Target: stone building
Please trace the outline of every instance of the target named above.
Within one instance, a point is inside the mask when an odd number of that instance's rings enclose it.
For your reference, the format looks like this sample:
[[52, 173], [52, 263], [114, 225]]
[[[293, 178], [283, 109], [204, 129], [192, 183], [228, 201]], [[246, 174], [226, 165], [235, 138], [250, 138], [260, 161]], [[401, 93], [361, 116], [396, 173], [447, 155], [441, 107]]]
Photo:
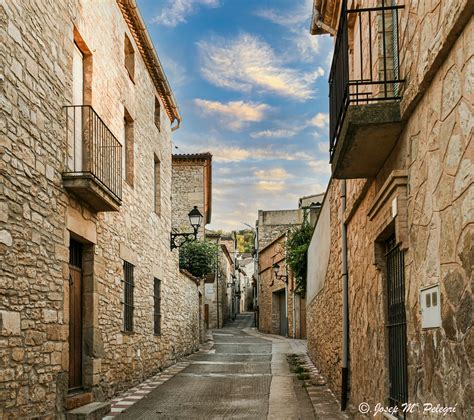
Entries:
[[421, 2], [333, 1], [315, 0], [311, 30], [313, 34], [329, 33], [336, 35], [333, 64], [330, 76], [330, 153], [332, 176], [324, 204], [314, 232], [315, 243], [310, 248], [308, 311], [308, 340], [310, 355], [326, 377], [335, 394], [341, 397], [341, 406], [358, 415], [358, 404], [366, 401], [372, 409], [378, 404], [401, 407], [405, 403], [418, 404], [408, 416], [412, 418], [436, 417], [435, 413], [423, 411], [431, 406], [456, 407], [450, 418], [473, 418], [472, 368], [474, 363], [472, 319], [473, 213], [473, 70], [474, 66], [473, 19], [474, 3], [468, 0]]
[[63, 418], [67, 409], [93, 401], [105, 401], [197, 348], [199, 340], [199, 296], [196, 282], [178, 271], [177, 252], [170, 252], [171, 210], [171, 131], [179, 126], [180, 116], [170, 87], [134, 0], [107, 0], [100, 3], [78, 0], [24, 2], [13, 0], [1, 4], [3, 47], [0, 52], [5, 72], [1, 80], [3, 119], [0, 152], [0, 412], [1, 418]]
[[205, 281], [205, 297], [204, 301], [205, 305], [205, 322], [208, 329], [221, 328], [231, 317], [233, 301], [233, 289], [232, 285], [234, 276], [234, 260], [233, 255], [235, 247], [235, 240], [234, 236], [217, 233], [206, 232], [206, 239], [217, 244], [218, 252], [216, 256], [218, 269], [214, 274], [209, 276]]
[[172, 157], [172, 223], [173, 229], [181, 232], [190, 230], [188, 214], [196, 205], [203, 216], [203, 222], [199, 230], [200, 236], [204, 236], [205, 228], [205, 224], [210, 223], [212, 211], [212, 155], [208, 153], [200, 154], [174, 154]]
[[[295, 279], [290, 270], [286, 268], [286, 247], [287, 233], [293, 229], [302, 225], [305, 219], [313, 226], [316, 222], [324, 194], [317, 194], [299, 198], [299, 208], [290, 210], [259, 210], [259, 215], [256, 225], [257, 237], [256, 241], [257, 249], [257, 308], [258, 328], [263, 332], [279, 334], [296, 338], [306, 337], [306, 299], [296, 292], [296, 286]], [[272, 267], [277, 263], [280, 267], [280, 273], [276, 276]], [[282, 276], [287, 275], [287, 279]]]

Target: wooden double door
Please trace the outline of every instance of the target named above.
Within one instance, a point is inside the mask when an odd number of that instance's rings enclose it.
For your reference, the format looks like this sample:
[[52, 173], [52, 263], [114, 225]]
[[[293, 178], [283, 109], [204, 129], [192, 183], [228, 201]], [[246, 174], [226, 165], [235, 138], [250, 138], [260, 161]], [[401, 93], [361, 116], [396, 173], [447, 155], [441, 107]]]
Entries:
[[83, 348], [82, 342], [83, 340], [83, 327], [82, 323], [83, 303], [83, 282], [82, 259], [83, 252], [82, 249], [82, 244], [71, 239], [70, 246], [70, 256], [69, 269], [70, 273], [69, 282], [69, 391], [81, 389], [83, 385], [82, 370]]

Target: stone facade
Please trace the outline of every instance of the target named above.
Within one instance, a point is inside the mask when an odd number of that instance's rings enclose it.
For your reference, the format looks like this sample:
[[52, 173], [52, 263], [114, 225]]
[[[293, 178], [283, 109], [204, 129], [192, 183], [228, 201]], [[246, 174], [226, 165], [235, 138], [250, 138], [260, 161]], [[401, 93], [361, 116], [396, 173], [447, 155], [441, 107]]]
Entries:
[[205, 284], [205, 312], [207, 315], [207, 324], [210, 329], [223, 327], [226, 322], [231, 318], [233, 293], [232, 283], [234, 272], [234, 262], [232, 257], [234, 250], [234, 238], [221, 235], [222, 234], [206, 233], [206, 239], [217, 244], [218, 250], [217, 260], [218, 267], [218, 271], [206, 279]]
[[[383, 243], [388, 236], [393, 234], [404, 256], [408, 391], [407, 400], [412, 403], [457, 407], [451, 418], [472, 418], [472, 370], [473, 362], [472, 316], [473, 214], [473, 121], [472, 110], [474, 99], [472, 87], [474, 59], [472, 2], [465, 1], [437, 2], [428, 5], [412, 1], [400, 11], [400, 72], [406, 83], [399, 109], [405, 124], [395, 146], [379, 172], [373, 179], [347, 180], [347, 209], [340, 215], [340, 180], [333, 179], [329, 185], [331, 246], [328, 269], [321, 279], [323, 286], [308, 304], [309, 346], [311, 357], [326, 375], [335, 394], [340, 396], [341, 312], [341, 221], [347, 225], [349, 274], [349, 355], [349, 410], [358, 416], [357, 406], [363, 401], [374, 407], [376, 403], [388, 404], [389, 382], [387, 320], [387, 274]], [[441, 326], [433, 328], [422, 328], [420, 293], [426, 286], [440, 287]], [[422, 410], [414, 411], [412, 418], [422, 418]], [[372, 2], [358, 2], [366, 6]]]
[[[139, 29], [140, 19], [128, 1], [103, 1], [99, 7], [87, 1], [27, 2], [12, 0], [1, 5], [3, 47], [0, 53], [5, 67], [1, 82], [4, 115], [0, 153], [0, 300], [1, 332], [0, 418], [64, 418], [66, 407], [73, 403], [68, 395], [70, 335], [70, 239], [82, 243], [82, 316], [79, 320], [83, 343], [73, 348], [82, 349], [82, 389], [97, 401], [104, 401], [169, 365], [198, 346], [199, 292], [197, 284], [179, 272], [176, 252], [170, 252], [169, 235], [171, 228], [171, 124], [180, 117], [156, 55], [145, 45], [147, 37]], [[124, 118], [133, 120], [133, 147], [126, 150], [127, 182], [121, 182], [122, 191], [119, 211], [98, 213], [83, 196], [66, 192], [62, 178], [63, 171], [68, 170], [65, 107], [73, 102], [73, 64], [74, 42], [84, 55], [84, 103], [92, 107], [119, 142], [124, 143]], [[133, 332], [124, 332], [124, 260], [134, 266]], [[161, 280], [161, 332], [154, 335], [154, 278]], [[124, 65], [124, 42], [126, 36], [134, 52], [134, 78]], [[159, 214], [155, 211], [157, 182], [160, 188]], [[157, 174], [153, 165], [158, 161], [160, 165]]]
[[201, 154], [179, 155], [173, 155], [172, 162], [172, 221], [173, 229], [179, 232], [184, 232], [191, 231], [188, 214], [196, 205], [203, 216], [203, 222], [199, 230], [200, 237], [203, 237], [205, 230], [205, 225], [211, 222], [212, 202], [212, 155], [209, 153]]
[[[285, 262], [286, 244], [286, 233], [278, 237], [259, 252], [258, 259], [259, 281], [258, 299], [259, 305], [258, 315], [259, 319], [258, 327], [261, 332], [289, 336], [293, 338], [304, 338], [306, 329], [305, 322], [306, 305], [305, 300], [299, 295], [294, 293], [295, 285], [295, 280], [291, 270], [287, 267]], [[278, 279], [274, 274], [273, 264], [277, 264], [280, 266]], [[282, 276], [288, 272], [288, 284]]]

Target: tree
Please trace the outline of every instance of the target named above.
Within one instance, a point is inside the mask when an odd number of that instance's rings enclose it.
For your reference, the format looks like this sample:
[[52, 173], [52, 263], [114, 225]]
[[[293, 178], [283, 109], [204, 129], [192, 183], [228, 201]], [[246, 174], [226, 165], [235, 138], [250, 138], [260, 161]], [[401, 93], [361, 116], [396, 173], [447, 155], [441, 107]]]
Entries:
[[200, 278], [202, 278], [207, 275], [215, 272], [218, 248], [216, 244], [212, 242], [204, 240], [205, 241], [196, 241], [185, 243], [180, 249], [179, 256], [179, 263], [180, 269], [184, 269], [194, 276]]
[[312, 236], [313, 230], [312, 226], [306, 220], [302, 225], [289, 231], [286, 246], [286, 260], [287, 264], [291, 269], [295, 277], [296, 286], [295, 291], [304, 297], [306, 293], [307, 261], [307, 253]]

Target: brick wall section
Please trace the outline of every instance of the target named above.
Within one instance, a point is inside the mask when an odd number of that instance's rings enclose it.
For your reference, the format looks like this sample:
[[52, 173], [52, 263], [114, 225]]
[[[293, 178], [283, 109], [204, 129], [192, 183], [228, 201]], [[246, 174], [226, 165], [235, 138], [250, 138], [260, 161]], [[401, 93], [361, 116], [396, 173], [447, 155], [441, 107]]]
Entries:
[[[7, 43], [0, 53], [6, 65], [1, 87], [4, 93], [6, 122], [1, 126], [3, 136], [0, 154], [0, 230], [1, 312], [0, 354], [3, 365], [0, 383], [0, 415], [4, 418], [25, 418], [31, 416], [57, 417], [63, 414], [68, 383], [69, 287], [68, 249], [71, 230], [81, 240], [87, 239], [87, 269], [84, 273], [84, 383], [94, 394], [96, 400], [105, 400], [171, 364], [179, 357], [194, 350], [197, 345], [198, 287], [178, 273], [177, 254], [169, 251], [169, 233], [171, 229], [171, 122], [163, 111], [160, 132], [154, 124], [155, 89], [127, 26], [115, 2], [110, 0], [97, 7], [87, 2], [35, 2], [33, 7], [22, 1], [10, 1], [2, 6], [2, 34]], [[92, 105], [108, 127], [119, 138], [123, 125], [124, 105], [134, 119], [135, 139], [134, 187], [123, 184], [123, 202], [119, 212], [96, 214], [83, 202], [66, 193], [62, 186], [61, 174], [64, 168], [66, 146], [64, 113], [62, 107], [72, 102], [72, 72], [73, 23], [93, 55]], [[123, 257], [135, 264], [135, 287], [134, 334], [122, 333]], [[162, 280], [162, 336], [153, 335], [153, 277]], [[126, 32], [133, 42], [136, 63], [134, 84], [129, 78], [123, 64], [123, 39]], [[154, 214], [153, 196], [154, 154], [161, 160], [161, 216]]]

